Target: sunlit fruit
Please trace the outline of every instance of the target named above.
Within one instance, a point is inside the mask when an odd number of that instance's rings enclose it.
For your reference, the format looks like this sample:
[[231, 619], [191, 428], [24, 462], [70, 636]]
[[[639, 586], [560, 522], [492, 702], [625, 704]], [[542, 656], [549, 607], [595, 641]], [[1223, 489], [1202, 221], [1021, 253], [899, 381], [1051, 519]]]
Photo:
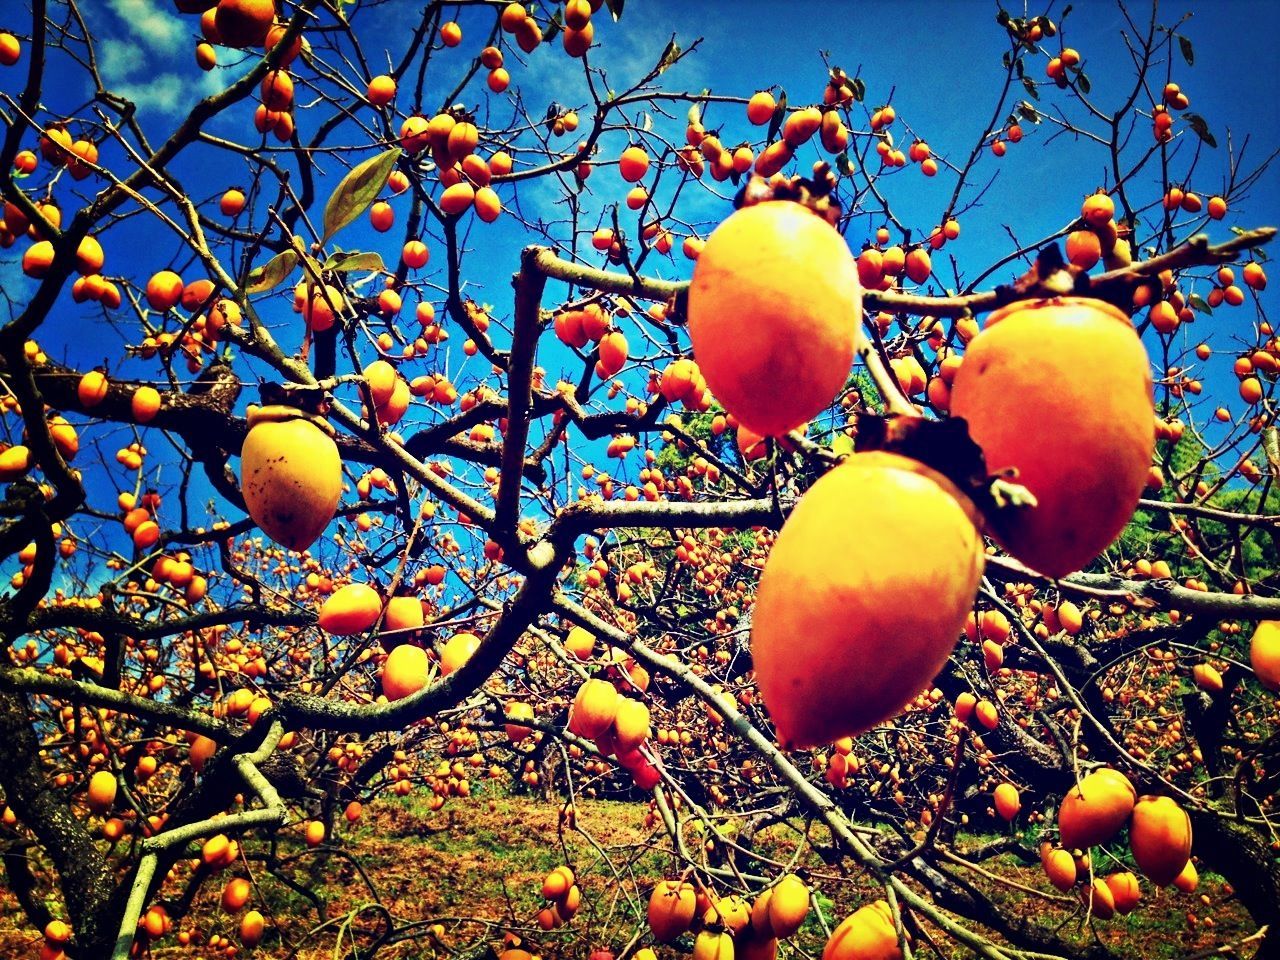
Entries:
[[696, 899], [694, 887], [691, 883], [674, 880], [662, 880], [654, 888], [649, 899], [647, 913], [648, 923], [655, 940], [668, 944], [689, 930], [696, 914]]
[[898, 713], [938, 673], [953, 647], [970, 610], [983, 566], [983, 549], [974, 506], [949, 480], [915, 461], [897, 455], [877, 452], [854, 455], [819, 479], [791, 512], [770, 552], [760, 584], [752, 627], [751, 648], [759, 688], [784, 746], [809, 747], [860, 733]]
[[318, 621], [320, 628], [333, 635], [344, 636], [362, 633], [374, 625], [382, 609], [382, 599], [377, 590], [365, 583], [350, 583], [333, 592], [324, 602], [319, 612]]
[[406, 643], [396, 647], [388, 656], [383, 666], [382, 683], [382, 691], [389, 701], [399, 700], [418, 692], [426, 686], [429, 674], [429, 659], [425, 650], [415, 645]]
[[327, 424], [307, 417], [292, 407], [266, 406], [250, 411], [249, 428], [241, 452], [241, 488], [249, 514], [271, 539], [292, 550], [304, 550], [318, 538], [332, 519], [342, 492], [341, 458]]
[[1120, 772], [1103, 767], [1083, 777], [1065, 796], [1059, 809], [1058, 822], [1063, 846], [1069, 848], [1087, 848], [1107, 841], [1125, 824], [1134, 808], [1136, 792], [1131, 782]]
[[1260, 621], [1251, 638], [1250, 645], [1250, 663], [1259, 683], [1268, 690], [1280, 691], [1280, 621], [1266, 620]]
[[1190, 817], [1174, 800], [1165, 796], [1143, 796], [1134, 806], [1130, 831], [1130, 845], [1135, 861], [1144, 874], [1157, 886], [1169, 886], [1183, 870], [1190, 856], [1192, 837]]
[[780, 436], [813, 418], [834, 400], [846, 381], [853, 360], [855, 329], [861, 318], [861, 298], [856, 261], [841, 235], [827, 222], [795, 202], [769, 201], [737, 210], [712, 232], [696, 262], [689, 292], [689, 329], [697, 361], [714, 396], [743, 424], [758, 434]]
[[951, 413], [968, 421], [969, 433], [983, 450], [989, 471], [1017, 468], [1017, 480], [1037, 498], [1038, 506], [1002, 512], [991, 521], [1002, 544], [1017, 558], [1045, 575], [1060, 577], [1086, 566], [1111, 543], [1130, 519], [1146, 484], [1154, 446], [1152, 380], [1146, 352], [1126, 315], [1102, 301], [1075, 298], [1015, 303], [989, 316], [984, 330], [970, 343], [952, 386]]
[[886, 901], [876, 901], [858, 909], [838, 925], [825, 945], [821, 960], [901, 960], [902, 954], [889, 906]]

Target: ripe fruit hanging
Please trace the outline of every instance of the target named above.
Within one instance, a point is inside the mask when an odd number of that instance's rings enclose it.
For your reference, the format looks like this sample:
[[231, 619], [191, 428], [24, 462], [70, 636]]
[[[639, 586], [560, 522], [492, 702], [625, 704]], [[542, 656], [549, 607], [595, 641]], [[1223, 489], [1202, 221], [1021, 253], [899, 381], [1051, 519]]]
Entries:
[[647, 911], [648, 923], [655, 940], [666, 943], [674, 940], [689, 930], [696, 914], [696, 899], [694, 887], [691, 883], [674, 880], [661, 880], [650, 895]]
[[1063, 847], [1083, 849], [1108, 841], [1125, 824], [1134, 808], [1136, 792], [1131, 782], [1120, 772], [1105, 767], [1083, 777], [1065, 796], [1059, 809], [1058, 820]]
[[321, 629], [336, 636], [346, 636], [362, 633], [374, 625], [382, 609], [382, 599], [375, 589], [364, 583], [350, 583], [338, 589], [326, 599], [319, 612], [318, 623]]
[[1130, 843], [1135, 862], [1145, 875], [1158, 886], [1168, 886], [1180, 875], [1189, 860], [1192, 841], [1192, 830], [1188, 814], [1171, 798], [1163, 796], [1143, 796], [1134, 806], [1130, 831]]
[[1006, 782], [998, 785], [995, 789], [993, 796], [994, 805], [1001, 818], [1007, 821], [1011, 821], [1017, 816], [1021, 805], [1019, 793], [1016, 787], [1012, 784]]
[[275, 16], [275, 0], [219, 0], [214, 20], [219, 38], [223, 44], [235, 47], [261, 46], [266, 38]]
[[429, 660], [425, 650], [412, 644], [402, 644], [391, 651], [384, 664], [382, 679], [382, 691], [389, 701], [399, 700], [417, 692], [425, 687], [429, 676]]
[[1147, 354], [1127, 317], [1109, 304], [1079, 297], [1015, 303], [990, 315], [982, 332], [971, 342], [952, 386], [951, 413], [967, 420], [970, 434], [983, 450], [990, 472], [1017, 467], [1018, 481], [1037, 497], [1038, 507], [1003, 513], [994, 518], [995, 535], [1013, 556], [1044, 574], [1058, 578], [1085, 566], [1106, 549], [1130, 519], [1146, 484], [1154, 446], [1152, 384]]
[[751, 650], [760, 691], [776, 726], [779, 741], [788, 747], [811, 747], [860, 733], [893, 716], [937, 674], [953, 647], [971, 607], [983, 566], [983, 550], [974, 507], [950, 481], [914, 460], [877, 451], [853, 456], [818, 480], [799, 502], [776, 539], [761, 579], [752, 627]]
[[1280, 691], [1280, 621], [1267, 620], [1259, 622], [1251, 638], [1250, 645], [1250, 662], [1259, 683], [1265, 688], [1272, 691]]
[[688, 317], [695, 357], [711, 391], [742, 424], [761, 435], [782, 435], [811, 419], [832, 402], [843, 387], [853, 362], [855, 330], [861, 319], [861, 293], [856, 262], [842, 237], [831, 225], [802, 206], [789, 201], [769, 201], [737, 210], [712, 233], [696, 263], [689, 291]]
[[333, 517], [342, 492], [341, 460], [329, 426], [322, 421], [309, 418], [296, 409], [284, 406], [266, 406], [249, 411], [249, 428], [241, 453], [241, 488], [247, 509], [255, 522], [272, 539], [291, 550], [305, 550], [318, 538]]
[[838, 925], [825, 945], [821, 960], [901, 960], [902, 955], [889, 906], [886, 901], [879, 900], [860, 908]]

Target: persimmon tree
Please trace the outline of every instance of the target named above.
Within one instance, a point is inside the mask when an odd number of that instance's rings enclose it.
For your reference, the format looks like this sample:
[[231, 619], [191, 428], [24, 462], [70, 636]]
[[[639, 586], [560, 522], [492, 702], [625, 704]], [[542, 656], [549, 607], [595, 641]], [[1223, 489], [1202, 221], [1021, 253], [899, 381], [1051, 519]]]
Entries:
[[[670, 942], [702, 959], [823, 950], [824, 957], [1103, 957], [1112, 950], [1072, 931], [1178, 907], [1153, 888], [1196, 889], [1196, 862], [1224, 877], [1255, 926], [1225, 943], [1208, 917], [1188, 916], [1212, 949], [1271, 952], [1280, 894], [1276, 798], [1280, 768], [1275, 389], [1280, 347], [1268, 320], [1264, 247], [1275, 232], [1246, 213], [1269, 165], [1189, 109], [1194, 53], [1184, 25], [1118, 6], [1132, 71], [1095, 88], [1070, 34], [1085, 11], [1001, 12], [989, 28], [1005, 47], [965, 140], [929, 145], [930, 117], [898, 117], [893, 82], [818, 59], [809, 89], [676, 90], [666, 80], [701, 44], [673, 39], [630, 73], [609, 65], [610, 41], [643, 14], [615, 1], [427, 3], [386, 34], [388, 6], [337, 0], [174, 0], [193, 37], [192, 85], [204, 70], [226, 81], [166, 130], [108, 80], [96, 3], [34, 0], [0, 27], [6, 317], [0, 330], [2, 547], [11, 586], [0, 605], [0, 778], [6, 882], [47, 957], [126, 957], [176, 943], [206, 955], [330, 948], [351, 958], [497, 945], [509, 958], [602, 948], [630, 956]], [[434, 811], [497, 788], [529, 792], [561, 805], [564, 833], [582, 796], [628, 799], [670, 867], [642, 876], [615, 850], [551, 871], [536, 916], [400, 917], [376, 898], [339, 924], [310, 886], [344, 856], [344, 826], [390, 795], [426, 795]], [[1101, 171], [1088, 197], [1040, 194], [1060, 218], [1051, 235], [1022, 241], [1014, 203], [1004, 235], [959, 239], [966, 215], [1007, 186], [990, 174], [1007, 154], [1066, 144]], [[1009, 852], [1044, 869], [1031, 916], [983, 862]], [[914, 184], [936, 176], [955, 187], [928, 223], [905, 214]], [[308, 895], [317, 917], [272, 913], [264, 891], [277, 884]], [[755, 842], [765, 829], [785, 832], [797, 851], [786, 863]], [[1003, 837], [975, 844], [957, 832], [974, 823]]]

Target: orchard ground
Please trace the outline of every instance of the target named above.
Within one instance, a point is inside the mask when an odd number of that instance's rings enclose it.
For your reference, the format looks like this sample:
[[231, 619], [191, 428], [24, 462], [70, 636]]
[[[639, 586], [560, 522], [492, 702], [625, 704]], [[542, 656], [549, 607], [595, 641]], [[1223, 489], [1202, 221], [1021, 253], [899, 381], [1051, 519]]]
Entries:
[[[380, 799], [365, 806], [360, 820], [341, 829], [345, 855], [311, 871], [317, 860], [296, 837], [280, 839], [279, 859], [297, 858], [287, 874], [314, 891], [332, 928], [371, 902], [370, 883], [389, 912], [406, 919], [429, 918], [446, 926], [444, 942], [419, 940], [387, 948], [377, 956], [397, 960], [449, 954], [449, 947], [489, 936], [496, 946], [506, 931], [523, 932], [543, 958], [581, 958], [598, 945], [620, 950], [639, 921], [610, 872], [621, 869], [629, 880], [661, 875], [672, 860], [660, 832], [643, 829], [647, 805], [625, 801], [581, 800], [575, 804], [577, 830], [565, 828], [562, 803], [513, 792], [487, 785], [470, 801], [431, 812], [422, 794]], [[1170, 888], [1156, 896], [1158, 909], [1146, 909], [1093, 926], [1099, 940], [1124, 955], [1152, 959], [1181, 957], [1249, 935], [1253, 925], [1216, 874], [1201, 873], [1199, 889], [1189, 895]], [[1045, 901], [1009, 885], [1015, 883], [1063, 900], [1045, 881], [1042, 869], [1007, 852], [985, 861], [974, 881], [990, 896], [1024, 916], [1039, 916], [1046, 927], [1059, 927], [1077, 943], [1093, 942], [1094, 934], [1069, 917], [1076, 905]], [[575, 866], [592, 929], [617, 929], [619, 940], [611, 944], [583, 938], [584, 924], [547, 934], [521, 925], [544, 904], [539, 892], [546, 873], [565, 861]], [[878, 890], [869, 880], [822, 884], [823, 861], [811, 853], [800, 865], [812, 872], [817, 907], [830, 927]], [[268, 875], [259, 876], [263, 911], [283, 929], [297, 931], [318, 926], [316, 905]], [[0, 960], [29, 960], [32, 943], [12, 897], [1, 892]], [[756, 838], [756, 849], [765, 857], [790, 863], [796, 854], [795, 830], [806, 827], [800, 820], [765, 828]], [[266, 942], [254, 955], [260, 957], [332, 960], [332, 930], [321, 942]], [[233, 933], [237, 925], [219, 907], [220, 884], [208, 884], [198, 916], [209, 932]], [[826, 938], [815, 910], [791, 944], [816, 957]], [[958, 855], [1016, 835], [960, 831], [952, 848]], [[379, 929], [374, 914], [362, 914], [351, 926], [365, 941]], [[190, 957], [188, 948], [153, 946], [153, 958]], [[828, 848], [830, 837], [821, 825], [809, 825], [812, 843]], [[962, 958], [968, 953], [954, 949], [943, 956]], [[612, 867], [599, 857], [602, 851], [615, 858]]]

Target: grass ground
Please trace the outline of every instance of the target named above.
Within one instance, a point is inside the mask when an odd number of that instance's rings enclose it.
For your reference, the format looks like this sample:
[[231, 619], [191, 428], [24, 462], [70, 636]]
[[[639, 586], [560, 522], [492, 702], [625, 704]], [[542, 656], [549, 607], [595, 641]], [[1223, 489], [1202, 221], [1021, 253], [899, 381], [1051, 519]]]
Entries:
[[[644, 829], [645, 806], [588, 800], [577, 805], [577, 831], [561, 828], [560, 807], [525, 797], [502, 796], [450, 802], [441, 812], [429, 812], [422, 796], [383, 799], [367, 807], [361, 821], [344, 829], [343, 852], [323, 859], [290, 838], [280, 843], [281, 875], [318, 895], [316, 902], [258, 868], [253, 904], [284, 930], [286, 941], [271, 937], [252, 954], [257, 957], [327, 960], [344, 956], [355, 941], [367, 945], [385, 929], [385, 916], [395, 917], [396, 925], [415, 924], [420, 937], [379, 950], [378, 960], [401, 960], [450, 955], [483, 956], [486, 943], [500, 943], [504, 934], [516, 933], [545, 958], [585, 957], [597, 945], [619, 950], [631, 941], [644, 906], [636, 891], [673, 866], [663, 835]], [[1249, 919], [1215, 875], [1204, 875], [1195, 894], [1154, 893], [1144, 884], [1144, 902], [1134, 914], [1084, 928], [1067, 905], [1027, 895], [1016, 884], [1051, 893], [1040, 871], [1006, 856], [985, 861], [982, 874], [969, 874], [976, 887], [1023, 916], [1082, 940], [1097, 937], [1122, 957], [1175, 959], [1252, 932]], [[567, 861], [576, 868], [584, 905], [571, 926], [549, 934], [530, 923], [544, 904], [539, 891], [546, 872]], [[858, 872], [846, 879], [816, 858], [807, 864], [819, 887], [816, 905], [832, 925], [876, 892]], [[37, 957], [40, 941], [29, 933], [11, 896], [0, 896], [0, 960]], [[193, 916], [179, 928], [232, 937], [239, 923], [219, 909], [220, 882], [207, 883]], [[768, 859], [790, 863], [798, 842], [794, 828], [774, 828], [756, 838], [756, 848]], [[814, 913], [795, 939], [795, 956], [819, 956], [825, 934]], [[195, 949], [161, 944], [152, 951], [155, 958], [226, 955], [205, 945]], [[687, 953], [688, 943], [658, 950], [661, 956]], [[982, 838], [962, 837], [957, 847], [980, 843]], [[445, 928], [439, 939], [427, 930], [436, 922]], [[703, 839], [690, 833], [686, 840], [694, 848]]]

